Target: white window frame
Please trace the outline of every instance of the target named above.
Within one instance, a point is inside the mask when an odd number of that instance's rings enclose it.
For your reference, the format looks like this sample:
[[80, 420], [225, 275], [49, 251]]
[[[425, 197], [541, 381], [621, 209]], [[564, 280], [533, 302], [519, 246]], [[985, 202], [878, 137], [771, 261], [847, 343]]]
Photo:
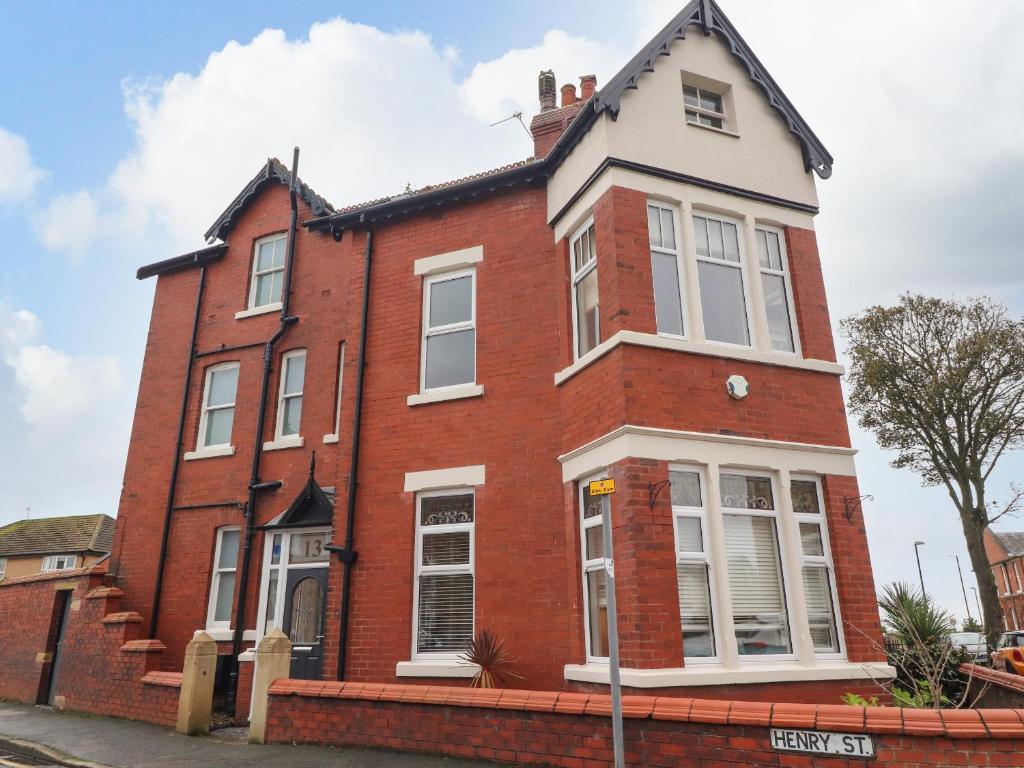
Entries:
[[[738, 652], [738, 641], [736, 637], [736, 624], [734, 612], [730, 610], [732, 625], [729, 629], [732, 638], [732, 642], [736, 644], [739, 663], [745, 665], [767, 664], [782, 661], [798, 661], [796, 630], [797, 626], [793, 612], [791, 593], [793, 584], [798, 582], [799, 588], [803, 588], [802, 581], [795, 582], [787, 563], [785, 533], [781, 518], [783, 513], [790, 514], [791, 510], [782, 509], [784, 497], [780, 494], [778, 478], [774, 472], [724, 465], [720, 465], [718, 469], [717, 491], [719, 495], [716, 507], [722, 519], [724, 532], [724, 516], [729, 515], [747, 515], [755, 517], [766, 517], [774, 519], [777, 554], [782, 582], [782, 601], [786, 616], [791, 652], [786, 654], [745, 655]], [[768, 510], [733, 508], [724, 506], [720, 497], [722, 475], [732, 475], [767, 478], [771, 482], [774, 509]], [[720, 548], [716, 548], [716, 554], [720, 554], [727, 568], [727, 549], [724, 539]], [[730, 584], [730, 602], [732, 597]]]
[[[706, 657], [685, 656], [686, 648], [684, 640], [684, 665], [689, 666], [705, 664], [721, 664], [722, 660], [721, 652], [723, 637], [720, 630], [720, 613], [717, 601], [717, 586], [712, 559], [714, 553], [709, 522], [710, 490], [705, 469], [701, 466], [684, 464], [674, 464], [669, 466], [669, 478], [672, 472], [690, 473], [697, 474], [703, 507], [676, 506], [672, 503], [673, 531], [673, 547], [677, 564], [702, 564], [707, 568], [711, 630], [713, 634], [714, 655]], [[679, 518], [696, 519], [700, 522], [703, 552], [685, 552], [679, 549]], [[671, 497], [671, 481], [667, 489]]]
[[1015, 577], [1016, 577], [1017, 589], [1016, 591], [1019, 595], [1024, 589], [1024, 582], [1022, 582], [1021, 573], [1020, 560], [1018, 559], [1013, 561]]
[[[414, 568], [411, 655], [411, 660], [457, 660], [462, 656], [461, 652], [418, 652], [419, 612], [419, 588], [420, 576], [424, 574], [442, 574], [455, 575], [470, 574], [473, 578], [473, 625], [471, 636], [476, 637], [476, 597], [477, 579], [475, 571], [475, 528], [477, 517], [477, 508], [475, 488], [470, 486], [420, 491], [416, 493], [415, 522]], [[469, 555], [467, 564], [422, 566], [422, 546], [424, 534], [462, 533], [469, 532]], [[473, 522], [441, 525], [423, 527], [421, 523], [423, 498], [471, 495], [473, 502]]]
[[[206, 454], [221, 455], [229, 450], [233, 453], [233, 446], [231, 442], [220, 444], [206, 445], [205, 440], [207, 421], [209, 411], [230, 408], [235, 409], [237, 402], [237, 378], [235, 397], [231, 404], [225, 404], [211, 407], [207, 404], [211, 393], [211, 382], [215, 372], [238, 369], [240, 378], [240, 364], [237, 360], [209, 366], [206, 370], [204, 378], [204, 386], [196, 449], [195, 453], [199, 455]], [[232, 420], [232, 435], [233, 433], [233, 418]]]
[[[715, 89], [683, 81], [683, 95], [684, 117], [688, 124], [719, 131], [727, 132], [731, 130], [727, 112], [727, 105], [726, 94]], [[723, 111], [718, 111], [700, 106], [702, 93], [717, 97]], [[691, 105], [686, 102], [686, 89], [692, 89], [697, 91], [697, 105]], [[705, 125], [698, 120], [701, 116], [711, 119], [721, 120], [721, 126]], [[697, 119], [692, 120], [690, 116], [691, 111]]]
[[206, 629], [231, 629], [232, 618], [225, 621], [216, 621], [215, 617], [217, 601], [219, 594], [222, 575], [226, 573], [232, 573], [236, 575], [235, 588], [238, 584], [237, 578], [238, 568], [237, 558], [235, 568], [220, 568], [220, 563], [224, 533], [234, 531], [241, 531], [240, 526], [224, 526], [216, 529], [214, 554], [210, 574], [210, 587], [208, 596], [209, 600], [206, 621]]
[[[568, 250], [571, 296], [571, 306], [573, 337], [573, 359], [578, 360], [593, 350], [580, 354], [580, 344], [577, 291], [577, 285], [593, 271], [597, 269], [599, 256], [595, 242], [594, 249], [595, 257], [577, 272], [575, 265], [574, 252], [574, 245], [590, 228], [594, 227], [594, 217], [590, 216], [570, 237]], [[600, 346], [602, 340], [600, 322], [600, 283], [598, 278], [598, 298], [597, 313], [595, 318], [596, 326], [596, 343], [594, 349]]]
[[[256, 630], [257, 640], [265, 635], [269, 620], [271, 628], [283, 629], [283, 616], [286, 593], [288, 572], [295, 570], [310, 570], [320, 568], [329, 568], [330, 560], [307, 563], [290, 563], [290, 545], [292, 536], [315, 534], [326, 534], [328, 544], [332, 534], [330, 527], [312, 527], [289, 529], [266, 529], [265, 535]], [[269, 584], [271, 572], [276, 570], [278, 574], [276, 589], [274, 617], [267, 617], [267, 605], [269, 593]], [[279, 563], [273, 563], [273, 543], [276, 536], [281, 536], [281, 553]]]
[[654, 199], [647, 199], [647, 206], [656, 208], [660, 211], [667, 211], [671, 215], [674, 229], [675, 249], [650, 245], [650, 249], [652, 253], [652, 293], [656, 305], [656, 292], [653, 287], [653, 253], [675, 256], [679, 290], [682, 335], [670, 333], [657, 329], [657, 335], [668, 338], [687, 339], [689, 334], [689, 309], [690, 298], [687, 283], [687, 267], [684, 256], [685, 251], [684, 247], [680, 211], [677, 205]]
[[781, 277], [783, 282], [787, 305], [789, 324], [794, 349], [790, 351], [775, 349], [772, 345], [770, 329], [767, 325], [767, 302], [764, 297], [764, 292], [762, 286], [762, 311], [765, 317], [768, 337], [765, 341], [769, 350], [774, 353], [798, 357], [802, 356], [796, 313], [792, 290], [792, 282], [784, 231], [780, 228], [765, 224], [755, 222], [754, 226], [755, 248], [757, 247], [757, 231], [775, 234], [778, 238], [782, 269], [778, 270], [760, 265], [760, 252], [756, 254], [757, 258], [758, 276], [763, 281], [762, 275], [766, 274]]
[[[300, 415], [300, 428], [298, 433], [283, 435], [286, 400], [304, 397], [308, 360], [307, 349], [295, 349], [284, 353], [281, 357], [275, 435], [272, 445], [264, 445], [265, 449], [302, 446], [303, 442], [301, 431], [301, 412]], [[302, 389], [299, 393], [285, 393], [285, 383], [290, 361], [301, 357], [304, 358], [304, 367]]]
[[[811, 482], [815, 484], [818, 501], [819, 515], [797, 513], [794, 504], [793, 509], [794, 526], [801, 559], [800, 586], [806, 590], [803, 580], [803, 566], [825, 566], [827, 572], [838, 645], [838, 652], [820, 652], [814, 649], [812, 638], [811, 647], [816, 659], [838, 660], [846, 658], [846, 647], [834, 566], [830, 543], [830, 537], [821, 477], [812, 475], [793, 474], [789, 477], [791, 482], [796, 481]], [[822, 543], [823, 554], [819, 556], [811, 556], [803, 553], [802, 540], [800, 529], [800, 523], [818, 524]]]
[[248, 313], [253, 314], [264, 312], [269, 312], [280, 309], [283, 303], [283, 293], [286, 288], [284, 284], [284, 277], [282, 273], [282, 296], [275, 300], [259, 306], [255, 305], [258, 279], [261, 275], [272, 274], [279, 271], [283, 273], [287, 267], [287, 242], [285, 242], [285, 250], [284, 262], [282, 266], [261, 272], [257, 271], [259, 252], [261, 245], [279, 240], [287, 241], [287, 233], [278, 233], [257, 239], [254, 243], [251, 270], [249, 295], [247, 305]]
[[7, 558], [3, 557], [0, 557], [0, 580], [4, 580], [5, 576], [7, 562]]
[[[476, 385], [477, 375], [477, 344], [478, 340], [477, 323], [477, 280], [475, 268], [468, 268], [425, 276], [423, 283], [423, 292], [420, 380], [420, 394], [435, 393], [468, 388]], [[427, 369], [427, 344], [428, 338], [466, 330], [474, 330], [473, 357], [473, 376], [471, 381], [430, 388], [426, 387]], [[429, 317], [431, 289], [436, 284], [466, 277], [470, 278], [471, 292], [470, 303], [471, 315], [469, 321], [462, 321], [436, 327], [430, 327]]]
[[342, 341], [339, 345], [338, 366], [336, 385], [336, 397], [333, 428], [333, 432], [323, 435], [323, 443], [337, 443], [340, 436], [340, 424], [342, 405], [344, 374], [346, 342]]
[[68, 570], [75, 569], [78, 565], [78, 556], [74, 554], [57, 554], [45, 556], [41, 568], [41, 572], [46, 572]]
[[[581, 583], [583, 596], [582, 603], [583, 610], [582, 617], [587, 663], [609, 664], [609, 656], [595, 656], [591, 650], [589, 593], [587, 585], [587, 573], [606, 570], [606, 557], [587, 559], [586, 538], [588, 529], [603, 526], [603, 514], [588, 518], [584, 518], [584, 491], [591, 481], [609, 477], [607, 469], [579, 481], [578, 497], [579, 501], [579, 531], [581, 558]], [[602, 505], [610, 505], [610, 495], [600, 496]], [[608, 585], [606, 576], [606, 590]]]
[[[694, 269], [695, 290], [699, 309], [697, 314], [700, 325], [702, 339], [709, 343], [735, 349], [756, 349], [756, 327], [754, 321], [754, 311], [749, 283], [750, 279], [746, 243], [745, 227], [742, 220], [697, 207], [690, 211], [688, 225], [695, 268]], [[709, 339], [705, 328], [703, 300], [700, 282], [699, 266], [701, 262], [737, 269], [740, 274], [748, 342], [745, 344]], [[727, 260], [701, 256], [697, 253], [695, 216], [736, 226], [739, 262], [731, 262]]]

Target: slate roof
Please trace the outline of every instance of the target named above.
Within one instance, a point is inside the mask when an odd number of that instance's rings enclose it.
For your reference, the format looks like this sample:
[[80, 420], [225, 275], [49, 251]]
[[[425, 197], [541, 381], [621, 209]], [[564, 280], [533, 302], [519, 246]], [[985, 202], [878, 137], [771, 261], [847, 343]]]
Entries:
[[74, 516], [21, 520], [0, 528], [0, 556], [40, 555], [66, 553], [108, 553], [112, 548], [115, 520], [107, 515], [97, 515]]
[[990, 529], [990, 531], [998, 540], [1007, 552], [1009, 557], [1014, 557], [1024, 555], [1024, 532], [995, 532]]
[[[276, 158], [269, 158], [259, 172], [249, 182], [207, 231], [204, 236], [208, 241], [213, 238], [225, 239], [239, 217], [264, 188], [275, 183], [288, 187], [291, 183], [291, 173], [287, 167]], [[301, 198], [311, 209], [315, 217], [332, 213], [336, 209], [327, 201], [299, 179], [299, 193]]]

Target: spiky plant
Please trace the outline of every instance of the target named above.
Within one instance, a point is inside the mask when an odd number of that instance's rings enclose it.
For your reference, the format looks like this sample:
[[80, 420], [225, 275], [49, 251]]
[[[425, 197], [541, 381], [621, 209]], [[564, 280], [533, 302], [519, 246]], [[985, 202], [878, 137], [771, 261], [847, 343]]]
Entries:
[[462, 661], [479, 666], [479, 670], [472, 680], [471, 687], [492, 688], [507, 686], [506, 676], [521, 679], [525, 679], [510, 669], [520, 658], [508, 651], [503, 642], [485, 628], [475, 636], [461, 656]]

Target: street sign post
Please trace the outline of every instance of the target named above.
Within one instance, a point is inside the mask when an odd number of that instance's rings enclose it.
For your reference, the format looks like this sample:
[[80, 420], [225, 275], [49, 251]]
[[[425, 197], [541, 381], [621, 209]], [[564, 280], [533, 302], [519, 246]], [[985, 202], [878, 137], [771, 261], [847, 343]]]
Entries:
[[[615, 589], [615, 575], [609, 498], [602, 500], [602, 522], [605, 563], [610, 684], [612, 711], [613, 751], [615, 768], [625, 768], [624, 755], [623, 728], [617, 623], [617, 613]], [[615, 492], [615, 480], [605, 479], [591, 482], [588, 489], [591, 495], [604, 495], [609, 496]]]

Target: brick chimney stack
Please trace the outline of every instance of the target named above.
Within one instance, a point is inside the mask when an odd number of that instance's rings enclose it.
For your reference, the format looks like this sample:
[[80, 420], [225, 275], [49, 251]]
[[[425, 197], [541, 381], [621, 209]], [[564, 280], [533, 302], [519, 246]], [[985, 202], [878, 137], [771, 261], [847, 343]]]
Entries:
[[581, 94], [577, 96], [576, 85], [566, 84], [561, 87], [561, 103], [556, 108], [556, 80], [552, 69], [539, 72], [538, 85], [540, 111], [532, 120], [530, 130], [534, 140], [534, 156], [538, 158], [545, 157], [596, 91], [597, 84], [595, 75], [580, 76]]
[[538, 86], [540, 109], [542, 113], [556, 108], [556, 83], [555, 76], [552, 70], [540, 71], [538, 82]]
[[592, 75], [585, 75], [580, 77], [581, 94], [580, 99], [585, 101], [592, 97], [596, 90], [597, 82], [596, 75], [590, 74]]

